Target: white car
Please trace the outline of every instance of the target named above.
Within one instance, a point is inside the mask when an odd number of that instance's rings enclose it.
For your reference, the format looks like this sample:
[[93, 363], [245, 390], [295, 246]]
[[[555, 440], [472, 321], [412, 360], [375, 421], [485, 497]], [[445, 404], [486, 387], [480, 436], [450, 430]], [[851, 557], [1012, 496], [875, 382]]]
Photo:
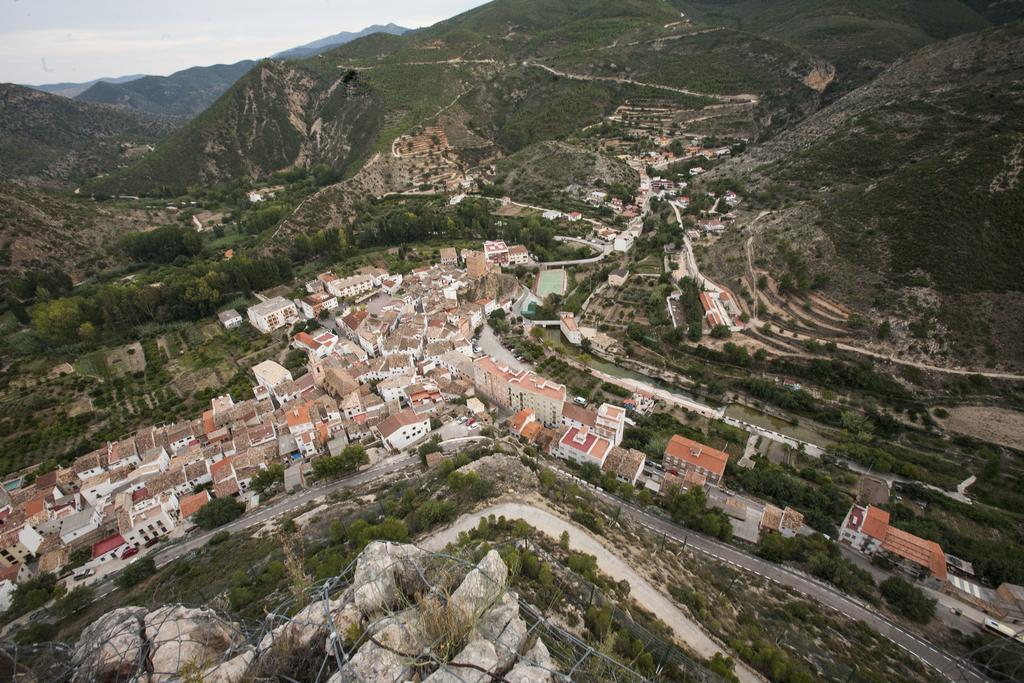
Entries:
[[479, 425], [475, 423], [471, 425], [469, 425], [468, 429], [471, 431], [477, 430], [479, 426]]

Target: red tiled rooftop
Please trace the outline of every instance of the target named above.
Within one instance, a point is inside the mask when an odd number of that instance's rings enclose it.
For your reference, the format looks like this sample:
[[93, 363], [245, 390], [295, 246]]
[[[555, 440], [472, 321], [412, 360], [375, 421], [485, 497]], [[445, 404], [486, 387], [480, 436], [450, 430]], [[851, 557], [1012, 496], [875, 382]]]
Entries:
[[125, 539], [119, 534], [117, 534], [101, 541], [93, 545], [92, 554], [93, 559], [97, 558], [121, 546], [126, 544]]

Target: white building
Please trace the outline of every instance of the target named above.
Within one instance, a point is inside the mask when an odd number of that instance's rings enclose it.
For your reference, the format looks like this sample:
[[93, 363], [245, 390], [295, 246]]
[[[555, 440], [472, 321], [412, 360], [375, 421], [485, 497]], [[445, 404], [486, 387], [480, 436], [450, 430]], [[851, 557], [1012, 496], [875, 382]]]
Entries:
[[298, 321], [299, 317], [294, 303], [282, 297], [275, 297], [249, 308], [247, 312], [250, 323], [264, 334], [269, 333], [281, 327], [290, 325]]
[[323, 279], [326, 288], [329, 293], [340, 298], [348, 298], [357, 297], [362, 294], [372, 291], [376, 285], [374, 277], [365, 273], [364, 275], [353, 275], [342, 279], [332, 275], [328, 278]]
[[293, 376], [288, 370], [278, 363], [272, 360], [266, 360], [252, 367], [252, 371], [257, 381], [258, 385], [272, 390], [279, 385], [287, 381], [293, 381]]
[[316, 292], [305, 297], [298, 301], [303, 314], [307, 319], [313, 319], [318, 318], [322, 311], [336, 309], [338, 305], [337, 298], [325, 292]]
[[419, 415], [412, 410], [406, 409], [393, 414], [384, 420], [378, 427], [379, 434], [386, 445], [393, 450], [400, 451], [405, 449], [427, 436], [431, 431], [429, 414]]
[[582, 344], [582, 336], [574, 317], [574, 314], [570, 312], [560, 312], [560, 330], [569, 343], [578, 346]]
[[634, 246], [635, 234], [631, 232], [624, 232], [616, 236], [614, 240], [613, 247], [615, 251], [623, 252], [627, 252]]
[[242, 324], [243, 320], [242, 316], [234, 309], [228, 309], [218, 313], [218, 319], [225, 329], [230, 329], [238, 326]]
[[559, 457], [575, 461], [579, 464], [591, 463], [601, 468], [612, 446], [609, 440], [599, 436], [586, 427], [581, 428], [571, 427], [560, 439], [556, 452]]

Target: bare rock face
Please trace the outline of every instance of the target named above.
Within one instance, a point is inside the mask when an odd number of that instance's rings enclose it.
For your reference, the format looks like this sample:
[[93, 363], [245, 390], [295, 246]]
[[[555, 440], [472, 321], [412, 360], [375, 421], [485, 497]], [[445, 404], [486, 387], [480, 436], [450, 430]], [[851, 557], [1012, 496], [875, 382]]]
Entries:
[[353, 580], [354, 601], [356, 606], [365, 616], [396, 605], [403, 595], [421, 582], [417, 562], [426, 553], [415, 546], [376, 541], [367, 546], [360, 556]]
[[144, 643], [143, 620], [147, 611], [144, 607], [122, 607], [104, 615], [84, 629], [74, 652], [74, 660], [80, 663], [73, 680], [77, 683], [89, 681], [122, 680], [131, 676], [138, 668]]
[[497, 551], [491, 550], [465, 578], [450, 598], [451, 603], [468, 615], [478, 616], [488, 609], [505, 593], [508, 576], [507, 568]]
[[342, 667], [330, 677], [330, 683], [419, 680], [444, 683], [508, 680], [517, 683], [551, 680], [556, 669], [544, 643], [531, 637], [516, 597], [507, 590], [509, 571], [497, 551], [492, 550], [467, 572], [465, 565], [429, 554], [412, 545], [378, 542], [369, 545], [360, 556], [350, 586], [334, 599], [321, 596], [278, 625], [269, 622], [258, 645], [244, 638], [240, 626], [217, 615], [213, 610], [171, 605], [149, 612], [144, 607], [123, 607], [102, 617], [84, 631], [73, 654], [76, 667], [73, 683], [128, 681], [143, 683], [200, 679], [213, 683], [238, 683], [270, 676], [309, 678], [311, 671], [330, 671], [337, 655], [342, 658]]
[[556, 670], [547, 648], [542, 640], [538, 639], [534, 645], [504, 678], [509, 683], [547, 683], [553, 680], [551, 672]]
[[476, 633], [482, 638], [494, 644], [498, 665], [501, 670], [507, 670], [516, 660], [521, 649], [526, 643], [528, 632], [527, 623], [519, 616], [519, 605], [513, 596], [506, 592], [501, 597], [499, 603], [482, 615], [476, 627]]
[[200, 672], [221, 661], [224, 652], [230, 648], [241, 644], [243, 640], [237, 625], [223, 620], [213, 610], [188, 608], [181, 606], [167, 606], [146, 614], [144, 621], [146, 637], [150, 642], [151, 681], [155, 683], [175, 679], [182, 670]]

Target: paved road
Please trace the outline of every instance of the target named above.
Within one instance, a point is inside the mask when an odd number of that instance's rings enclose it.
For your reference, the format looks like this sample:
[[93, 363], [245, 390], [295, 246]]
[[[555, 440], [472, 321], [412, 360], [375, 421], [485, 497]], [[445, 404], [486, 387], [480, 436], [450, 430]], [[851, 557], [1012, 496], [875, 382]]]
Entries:
[[[681, 527], [661, 517], [644, 511], [609, 495], [599, 489], [593, 489], [594, 493], [608, 502], [620, 507], [624, 516], [654, 532], [681, 543], [696, 551], [790, 588], [822, 604], [851, 619], [861, 621], [908, 652], [949, 678], [963, 673], [962, 679], [974, 683], [983, 683], [989, 680], [974, 670], [961, 670], [957, 659], [938, 650], [934, 646], [890, 621], [867, 605], [827, 584], [801, 572], [745, 553], [737, 548], [718, 540]], [[556, 468], [556, 472], [564, 477], [577, 478]]]
[[[214, 534], [223, 531], [236, 532], [262, 524], [275, 517], [291, 511], [336, 491], [358, 487], [376, 479], [419, 464], [419, 457], [414, 454], [384, 461], [356, 474], [325, 485], [315, 486], [293, 495], [285, 497], [271, 505], [259, 508], [255, 511], [219, 528], [201, 533], [181, 543], [176, 544], [159, 551], [153, 556], [157, 567], [162, 567], [206, 545]], [[108, 580], [94, 587], [99, 598], [115, 590], [113, 580]]]

